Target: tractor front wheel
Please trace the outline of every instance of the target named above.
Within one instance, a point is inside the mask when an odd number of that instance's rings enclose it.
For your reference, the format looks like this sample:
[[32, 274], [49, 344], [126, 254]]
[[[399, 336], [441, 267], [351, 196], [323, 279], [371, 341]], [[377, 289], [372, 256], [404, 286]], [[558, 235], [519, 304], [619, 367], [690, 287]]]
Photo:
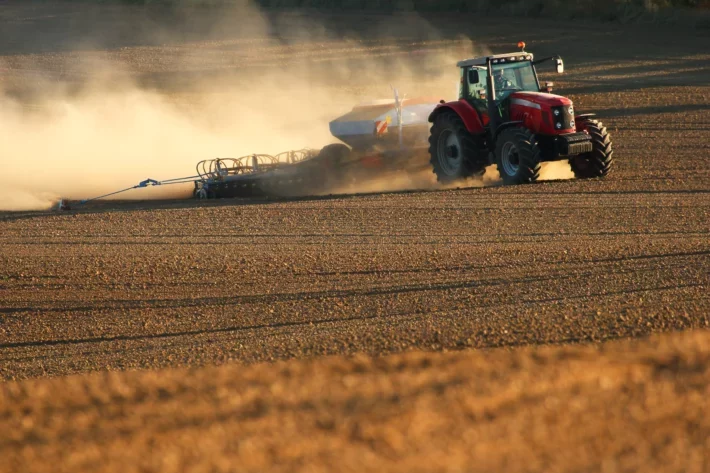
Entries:
[[472, 134], [467, 130], [461, 118], [453, 112], [446, 112], [437, 116], [434, 121], [429, 139], [430, 145], [430, 162], [439, 182], [446, 183], [476, 175], [480, 176], [485, 172], [485, 168], [488, 163], [488, 153], [482, 138]]
[[577, 178], [583, 179], [590, 178], [603, 177], [607, 175], [611, 169], [613, 162], [613, 151], [611, 138], [607, 130], [599, 120], [585, 120], [581, 128], [589, 134], [592, 139], [592, 151], [588, 153], [571, 158], [569, 162], [572, 170]]
[[496, 164], [502, 180], [506, 184], [520, 184], [533, 182], [538, 179], [540, 172], [540, 150], [533, 133], [527, 129], [515, 127], [502, 130], [496, 142]]

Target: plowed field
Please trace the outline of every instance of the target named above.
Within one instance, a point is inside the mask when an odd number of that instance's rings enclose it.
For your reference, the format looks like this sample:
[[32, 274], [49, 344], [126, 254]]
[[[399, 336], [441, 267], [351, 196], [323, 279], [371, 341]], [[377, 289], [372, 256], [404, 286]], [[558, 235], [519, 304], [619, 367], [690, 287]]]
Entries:
[[[178, 95], [191, 93], [190, 80], [205, 82], [210, 74], [250, 75], [289, 60], [310, 63], [313, 83], [362, 95], [374, 87], [342, 74], [342, 66], [372, 57], [385, 62], [459, 46], [461, 34], [497, 53], [525, 38], [538, 56], [560, 52], [569, 72], [557, 79], [556, 91], [573, 99], [578, 111], [596, 112], [612, 133], [617, 165], [606, 180], [554, 180], [516, 187], [488, 186], [272, 200], [104, 202], [69, 212], [0, 212], [0, 378], [10, 382], [0, 387], [0, 471], [182, 471], [184, 467], [220, 470], [388, 471], [708, 471], [708, 365], [706, 332], [592, 347], [524, 348], [520, 346], [595, 342], [710, 326], [710, 58], [707, 33], [673, 28], [501, 19], [475, 28], [471, 19], [435, 17], [427, 24], [443, 31], [437, 39], [420, 37], [421, 18], [402, 23], [383, 15], [336, 15], [308, 18], [326, 25], [331, 36], [358, 34], [369, 39], [364, 43], [308, 41], [235, 41], [230, 29], [211, 29], [209, 41], [196, 42], [205, 13], [198, 14], [184, 44], [138, 39], [129, 32], [138, 8], [118, 15], [108, 7], [45, 6], [47, 15], [11, 2], [3, 13], [0, 76], [7, 92], [30, 102], [32, 73], [67, 79], [75, 58], [91, 53], [128, 70], [138, 82]], [[71, 25], [84, 23], [91, 14], [107, 42], [91, 52], [76, 52]], [[173, 57], [191, 52], [205, 62], [199, 70], [176, 70]], [[88, 374], [130, 369], [151, 370], [142, 373]], [[285, 359], [284, 365], [238, 365]], [[37, 30], [32, 43], [16, 40]], [[237, 362], [225, 368], [198, 367]]]

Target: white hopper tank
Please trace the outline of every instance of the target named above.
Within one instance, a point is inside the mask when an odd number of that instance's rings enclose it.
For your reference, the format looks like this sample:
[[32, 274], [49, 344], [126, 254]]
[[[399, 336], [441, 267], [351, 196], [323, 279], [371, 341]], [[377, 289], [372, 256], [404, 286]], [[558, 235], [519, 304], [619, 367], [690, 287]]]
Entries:
[[[400, 122], [398, 110], [398, 102], [396, 98], [370, 102], [356, 106], [348, 113], [330, 122], [330, 130], [332, 135], [357, 150], [386, 149], [392, 149], [400, 146]], [[401, 145], [408, 147], [426, 146], [430, 127], [428, 120], [429, 116], [439, 102], [437, 99], [427, 98], [404, 99], [401, 103], [402, 131]]]

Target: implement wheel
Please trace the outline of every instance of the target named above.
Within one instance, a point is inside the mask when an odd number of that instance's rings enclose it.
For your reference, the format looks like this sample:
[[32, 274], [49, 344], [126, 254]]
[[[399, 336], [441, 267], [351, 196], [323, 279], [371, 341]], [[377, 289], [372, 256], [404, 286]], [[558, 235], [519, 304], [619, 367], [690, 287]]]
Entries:
[[460, 117], [453, 112], [444, 112], [437, 116], [432, 127], [429, 143], [430, 162], [439, 182], [446, 183], [476, 175], [482, 175], [488, 162], [487, 158], [488, 152], [481, 137], [469, 133]]
[[583, 122], [582, 128], [591, 136], [593, 148], [591, 152], [574, 157], [569, 160], [571, 168], [574, 173], [576, 178], [584, 179], [588, 178], [605, 177], [610, 171], [613, 164], [613, 151], [611, 138], [607, 130], [600, 121], [590, 119]]
[[349, 179], [348, 172], [348, 168], [347, 164], [351, 155], [351, 151], [349, 147], [343, 144], [337, 143], [330, 144], [321, 149], [317, 159], [320, 161], [322, 177], [322, 186], [327, 189], [331, 189], [335, 187], [347, 184]]

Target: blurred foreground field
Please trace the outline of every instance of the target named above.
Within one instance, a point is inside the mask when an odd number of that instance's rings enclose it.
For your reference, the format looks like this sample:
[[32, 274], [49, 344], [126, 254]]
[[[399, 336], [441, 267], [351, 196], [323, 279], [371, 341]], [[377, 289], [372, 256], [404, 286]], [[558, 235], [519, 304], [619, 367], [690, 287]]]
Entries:
[[533, 348], [433, 354], [413, 353], [375, 358], [361, 356], [262, 365], [144, 372], [109, 373], [0, 384], [0, 471], [29, 473], [229, 471], [252, 472], [334, 471], [421, 472], [628, 471], [702, 473], [710, 469], [710, 332], [703, 331], [591, 346]]

